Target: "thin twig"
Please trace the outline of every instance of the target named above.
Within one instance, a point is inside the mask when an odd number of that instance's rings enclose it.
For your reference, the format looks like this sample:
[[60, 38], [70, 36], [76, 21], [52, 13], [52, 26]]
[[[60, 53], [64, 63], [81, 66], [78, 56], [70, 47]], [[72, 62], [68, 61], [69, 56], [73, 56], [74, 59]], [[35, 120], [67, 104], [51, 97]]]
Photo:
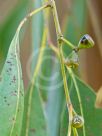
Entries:
[[75, 46], [73, 44], [63, 37], [61, 38], [64, 43], [67, 43], [65, 44], [69, 46], [68, 47], [72, 48], [70, 49], [75, 49]]
[[[76, 89], [77, 94], [79, 102], [79, 104], [81, 112], [82, 117], [84, 118], [84, 116], [83, 111], [81, 98], [79, 90], [76, 79], [75, 78], [73, 71], [72, 72], [71, 68], [68, 68], [67, 66], [67, 68], [72, 79], [75, 87]], [[85, 131], [85, 126], [83, 124], [83, 136], [86, 136]]]
[[73, 132], [74, 136], [78, 136], [78, 134], [76, 128], [73, 127], [72, 130], [73, 128]]
[[69, 121], [68, 132], [68, 136], [72, 135], [71, 134], [71, 126], [70, 122], [72, 119], [72, 106], [70, 98], [68, 86], [66, 77], [65, 68], [63, 61], [62, 46], [62, 39], [61, 41], [62, 34], [58, 18], [57, 10], [56, 9], [56, 5], [54, 0], [50, 0], [52, 3], [52, 9], [55, 25], [56, 31], [58, 42], [59, 55], [61, 67], [62, 74], [64, 86], [65, 93], [67, 106], [68, 107], [69, 115]]
[[36, 9], [27, 15], [20, 23], [17, 30], [18, 32], [24, 24], [28, 19], [29, 18], [38, 13], [44, 9], [48, 7], [50, 7], [50, 3], [47, 3], [45, 4], [39, 8]]

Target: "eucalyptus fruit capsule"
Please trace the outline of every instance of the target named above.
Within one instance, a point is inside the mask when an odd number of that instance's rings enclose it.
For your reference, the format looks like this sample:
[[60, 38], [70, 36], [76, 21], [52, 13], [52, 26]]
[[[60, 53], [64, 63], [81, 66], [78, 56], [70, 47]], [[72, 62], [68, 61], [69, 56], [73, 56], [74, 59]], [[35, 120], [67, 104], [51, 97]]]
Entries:
[[69, 67], [76, 68], [79, 66], [79, 58], [77, 52], [76, 52], [73, 50], [71, 54], [64, 60], [65, 65]]
[[74, 116], [72, 120], [72, 126], [76, 128], [80, 128], [84, 125], [84, 121], [83, 117], [82, 117], [78, 115], [74, 115]]
[[94, 46], [94, 42], [92, 38], [87, 34], [85, 34], [80, 40], [78, 45], [78, 49], [90, 48]]

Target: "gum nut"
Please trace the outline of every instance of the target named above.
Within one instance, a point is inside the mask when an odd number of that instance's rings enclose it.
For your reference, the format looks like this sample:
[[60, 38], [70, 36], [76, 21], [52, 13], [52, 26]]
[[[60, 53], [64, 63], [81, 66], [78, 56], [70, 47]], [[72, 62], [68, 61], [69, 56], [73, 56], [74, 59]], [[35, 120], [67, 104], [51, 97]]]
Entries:
[[86, 48], [90, 48], [94, 46], [94, 42], [92, 38], [87, 34], [85, 34], [80, 40], [78, 45], [79, 49]]
[[80, 115], [75, 115], [72, 120], [72, 126], [76, 128], [80, 128], [84, 125], [84, 121], [83, 117], [79, 116]]

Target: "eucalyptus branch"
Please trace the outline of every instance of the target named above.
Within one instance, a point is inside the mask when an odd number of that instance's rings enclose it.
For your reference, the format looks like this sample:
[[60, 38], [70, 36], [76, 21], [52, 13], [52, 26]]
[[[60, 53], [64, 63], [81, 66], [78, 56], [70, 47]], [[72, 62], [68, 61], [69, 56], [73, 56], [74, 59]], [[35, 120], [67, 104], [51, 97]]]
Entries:
[[18, 27], [17, 31], [19, 31], [26, 21], [31, 17], [41, 11], [48, 7], [50, 7], [50, 2], [48, 2], [42, 6], [41, 7], [36, 9], [28, 14], [20, 23]]
[[58, 47], [60, 48], [60, 52], [59, 57], [60, 57], [61, 67], [63, 79], [64, 87], [66, 98], [67, 105], [69, 113], [69, 121], [68, 132], [68, 136], [72, 135], [71, 134], [71, 123], [73, 115], [72, 112], [73, 114], [73, 107], [71, 103], [69, 92], [67, 81], [66, 76], [64, 64], [63, 59], [62, 46]]
[[[83, 112], [81, 99], [79, 89], [77, 85], [77, 84], [73, 71], [71, 70], [72, 69], [67, 67], [68, 70], [70, 75], [71, 76], [76, 89], [77, 94], [79, 102], [81, 113], [81, 114], [84, 119], [83, 115]], [[58, 48], [56, 47], [54, 47], [56, 49], [53, 49], [53, 47], [55, 45], [52, 45], [50, 46], [53, 51], [59, 56]], [[73, 130], [74, 136], [78, 136], [78, 134], [76, 128], [73, 128]], [[83, 136], [86, 136], [85, 131], [85, 127], [83, 124]], [[78, 114], [74, 111], [74, 107], [73, 110], [73, 114], [76, 115]], [[70, 127], [69, 128], [70, 130]]]
[[67, 43], [65, 44], [69, 46], [68, 47], [72, 48], [70, 49], [75, 49], [76, 48], [73, 44], [63, 37], [61, 37], [62, 41], [65, 43]]
[[72, 135], [71, 134], [71, 125], [72, 115], [73, 117], [72, 112], [72, 106], [70, 98], [68, 86], [66, 77], [65, 68], [63, 61], [62, 46], [62, 38], [61, 40], [62, 34], [58, 18], [57, 10], [56, 9], [56, 5], [54, 0], [51, 0], [51, 3], [53, 15], [55, 24], [56, 31], [58, 42], [57, 40], [58, 44], [59, 55], [60, 61], [62, 74], [64, 86], [65, 93], [67, 106], [68, 107], [69, 115], [69, 121], [68, 132], [68, 136]]
[[60, 38], [62, 35], [59, 23], [57, 12], [55, 2], [54, 0], [51, 0], [52, 4], [51, 2], [52, 6], [52, 10], [55, 23], [57, 37], [58, 39], [58, 48], [59, 54], [61, 65], [61, 67], [63, 79], [65, 91], [67, 104], [68, 108], [69, 108], [70, 103], [71, 105], [70, 99], [68, 87], [67, 82], [65, 71], [65, 69], [63, 61], [62, 50], [61, 45], [62, 47], [62, 42], [60, 42]]
[[54, 0], [50, 0], [52, 9], [53, 15], [54, 20], [56, 29], [57, 38], [59, 38], [63, 35], [62, 34], [60, 26], [57, 12], [56, 5]]

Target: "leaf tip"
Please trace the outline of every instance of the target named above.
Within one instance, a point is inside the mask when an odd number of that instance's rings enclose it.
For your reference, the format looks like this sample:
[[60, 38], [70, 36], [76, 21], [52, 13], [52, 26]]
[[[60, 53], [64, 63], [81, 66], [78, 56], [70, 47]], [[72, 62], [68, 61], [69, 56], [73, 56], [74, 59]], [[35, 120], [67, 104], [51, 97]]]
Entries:
[[98, 108], [102, 108], [102, 85], [101, 87], [98, 91], [96, 98], [95, 107]]

